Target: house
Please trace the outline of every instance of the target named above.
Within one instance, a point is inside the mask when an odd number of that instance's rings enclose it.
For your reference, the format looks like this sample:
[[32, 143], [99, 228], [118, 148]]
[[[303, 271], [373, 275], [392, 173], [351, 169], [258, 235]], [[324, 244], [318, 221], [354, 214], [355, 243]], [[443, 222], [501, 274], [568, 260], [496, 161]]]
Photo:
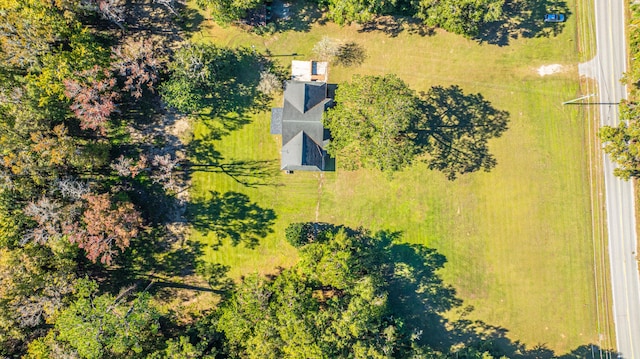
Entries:
[[327, 83], [320, 81], [300, 81], [292, 80], [286, 82], [283, 108], [272, 108], [271, 134], [282, 134], [281, 169], [287, 171], [326, 171], [329, 158], [325, 148], [329, 140], [329, 131], [324, 128], [322, 124], [323, 112], [333, 104], [333, 100], [330, 96]]

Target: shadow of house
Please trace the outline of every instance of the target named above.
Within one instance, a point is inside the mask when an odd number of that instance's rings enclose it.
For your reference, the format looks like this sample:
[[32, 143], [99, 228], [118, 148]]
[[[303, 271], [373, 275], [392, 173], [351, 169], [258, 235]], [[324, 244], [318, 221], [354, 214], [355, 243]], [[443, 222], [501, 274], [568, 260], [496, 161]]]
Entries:
[[329, 131], [323, 127], [322, 120], [324, 111], [333, 105], [333, 100], [330, 96], [331, 91], [326, 82], [316, 81], [287, 81], [284, 96], [284, 103], [282, 108], [272, 108], [271, 134], [282, 134], [281, 169], [287, 171], [324, 171], [329, 169], [330, 158], [325, 149], [330, 139]]

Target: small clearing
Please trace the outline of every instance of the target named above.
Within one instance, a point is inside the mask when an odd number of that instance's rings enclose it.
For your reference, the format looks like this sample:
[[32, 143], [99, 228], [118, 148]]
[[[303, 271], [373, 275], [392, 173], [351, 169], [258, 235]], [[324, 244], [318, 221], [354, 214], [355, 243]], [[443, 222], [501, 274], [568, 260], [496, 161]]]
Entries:
[[550, 75], [561, 72], [563, 70], [563, 66], [559, 64], [553, 64], [549, 65], [544, 65], [538, 68], [537, 71], [540, 77]]

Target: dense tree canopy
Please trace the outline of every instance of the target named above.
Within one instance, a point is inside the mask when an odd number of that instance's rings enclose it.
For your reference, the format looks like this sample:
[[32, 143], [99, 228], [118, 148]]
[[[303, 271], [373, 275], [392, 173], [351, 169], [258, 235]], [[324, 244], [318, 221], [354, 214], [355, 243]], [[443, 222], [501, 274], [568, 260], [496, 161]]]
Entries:
[[231, 352], [241, 357], [258, 358], [297, 358], [301, 357], [362, 358], [406, 358], [414, 354], [431, 352], [428, 348], [419, 346], [390, 306], [388, 299], [393, 269], [389, 260], [391, 242], [384, 233], [372, 236], [367, 233], [342, 229], [332, 229], [325, 242], [310, 243], [301, 248], [301, 260], [294, 268], [285, 270], [272, 281], [254, 275], [246, 278], [230, 300], [221, 310], [217, 328], [225, 334]]
[[336, 92], [336, 106], [328, 111], [325, 120], [325, 126], [331, 131], [332, 139], [327, 150], [341, 162], [346, 168], [371, 167], [389, 171], [399, 170], [410, 164], [417, 153], [412, 134], [408, 132], [413, 123], [417, 122], [420, 116], [418, 101], [414, 93], [404, 82], [394, 75], [389, 75], [384, 77], [372, 76], [355, 76], [351, 83], [341, 85]]
[[201, 7], [209, 9], [215, 21], [221, 24], [226, 25], [242, 19], [246, 16], [248, 11], [256, 8], [263, 3], [258, 0], [196, 0], [197, 4]]
[[[326, 18], [340, 25], [355, 23], [364, 24], [375, 22], [379, 17], [391, 15], [412, 16], [421, 21], [428, 26], [441, 28], [448, 31], [468, 37], [475, 37], [479, 35], [483, 27], [494, 22], [506, 20], [503, 12], [505, 0], [385, 0], [381, 1], [371, 0], [317, 0], [318, 4], [322, 10], [326, 10]], [[258, 9], [263, 4], [256, 0], [196, 0], [198, 5], [209, 10], [214, 21], [222, 25], [227, 25], [249, 20], [251, 11]]]
[[327, 5], [327, 17], [339, 25], [348, 24], [355, 22], [361, 24], [375, 21], [376, 17], [384, 15], [411, 15], [421, 20], [428, 26], [438, 27], [451, 32], [469, 37], [477, 36], [484, 25], [504, 19], [503, 10], [504, 0], [423, 0], [401, 1], [392, 0], [388, 1], [354, 0], [328, 0], [320, 2]]
[[339, 25], [348, 24], [353, 22], [360, 23], [364, 23], [372, 20], [377, 16], [392, 13], [397, 3], [396, 0], [387, 1], [365, 0], [327, 0], [328, 10], [327, 17]]
[[170, 80], [161, 86], [164, 100], [170, 105], [183, 112], [193, 112], [200, 111], [207, 107], [206, 99], [210, 96], [215, 96], [223, 87], [225, 80], [229, 80], [232, 76], [231, 59], [234, 54], [231, 49], [208, 45], [189, 45], [178, 50], [170, 67], [172, 74]]
[[0, 57], [3, 63], [22, 69], [27, 69], [40, 64], [42, 57], [55, 50], [56, 43], [62, 42], [72, 34], [74, 26], [77, 22], [65, 6], [73, 4], [71, 2], [30, 0], [9, 0], [2, 3], [2, 12], [0, 12]]
[[640, 53], [640, 31], [637, 26], [640, 22], [640, 6], [634, 4], [631, 8], [632, 14], [630, 21], [629, 31], [631, 58], [630, 66], [623, 80], [629, 85], [630, 99], [622, 101], [619, 106], [620, 122], [617, 127], [603, 126], [598, 133], [600, 139], [603, 143], [604, 150], [618, 166], [614, 170], [614, 175], [627, 180], [640, 177], [640, 108], [637, 103], [640, 95], [640, 62], [636, 60]]
[[616, 162], [618, 165], [614, 170], [614, 174], [619, 177], [624, 179], [637, 178], [640, 176], [640, 126], [639, 122], [640, 116], [640, 109], [636, 103], [626, 102], [620, 105], [620, 113], [621, 119], [620, 124], [616, 127], [604, 126], [600, 129], [599, 136], [604, 145], [604, 151], [611, 156], [612, 161]]
[[394, 75], [381, 76], [355, 76], [352, 82], [340, 86], [336, 92], [336, 106], [328, 111], [325, 117], [325, 124], [333, 136], [327, 150], [346, 168], [369, 167], [391, 172], [403, 169], [417, 160], [425, 161], [431, 168], [442, 171], [450, 179], [455, 179], [458, 175], [483, 169], [489, 171], [495, 164], [495, 160], [488, 150], [487, 143], [490, 138], [498, 137], [506, 130], [508, 113], [497, 110], [480, 95], [465, 95], [459, 87], [454, 86], [449, 88], [435, 87], [419, 97], [401, 80]]
[[427, 25], [439, 27], [450, 32], [463, 35], [469, 37], [473, 37], [478, 35], [482, 25], [500, 20], [503, 15], [502, 10], [505, 0], [415, 0], [416, 8], [416, 16], [424, 21]]
[[55, 351], [60, 351], [83, 358], [91, 359], [108, 358], [144, 358], [160, 345], [159, 322], [160, 313], [150, 303], [148, 294], [139, 294], [133, 298], [128, 298], [129, 293], [125, 291], [116, 297], [108, 294], [97, 295], [98, 288], [97, 283], [82, 279], [76, 287], [75, 301], [68, 307], [56, 314], [55, 328], [46, 337], [31, 344], [30, 353], [34, 358], [40, 355], [47, 357], [55, 356]]
[[[48, 332], [54, 323], [62, 328], [62, 315], [69, 307], [78, 277], [99, 275], [103, 284], [112, 280], [108, 271], [133, 242], [138, 241], [144, 224], [149, 224], [151, 205], [138, 199], [153, 196], [171, 199], [174, 195], [164, 188], [166, 173], [162, 159], [172, 156], [166, 149], [158, 148], [140, 134], [156, 124], [163, 116], [154, 87], [164, 64], [154, 55], [166, 52], [153, 47], [163, 45], [162, 34], [123, 31], [131, 17], [143, 12], [131, 11], [132, 7], [157, 6], [153, 4], [133, 4], [117, 1], [54, 1], [8, 0], [0, 3], [0, 187], [0, 350], [0, 356], [18, 357], [24, 353], [28, 343], [47, 334], [59, 339], [61, 335]], [[124, 176], [119, 158], [149, 158], [150, 165], [141, 160], [134, 161]], [[55, 344], [49, 357], [61, 357], [54, 350], [69, 346]], [[164, 0], [161, 11], [168, 10], [172, 4]], [[166, 29], [170, 34], [175, 26], [168, 22]], [[156, 231], [166, 223], [155, 223]], [[89, 308], [77, 307], [80, 312]]]
[[270, 72], [274, 65], [256, 52], [249, 49], [240, 47], [235, 49], [213, 45], [189, 44], [177, 50], [172, 61], [169, 65], [170, 77], [161, 87], [162, 98], [170, 106], [184, 113], [190, 114], [195, 113], [225, 114], [229, 112], [240, 113], [248, 109], [252, 109], [255, 104], [261, 104], [267, 90], [264, 85], [260, 86], [261, 72]]

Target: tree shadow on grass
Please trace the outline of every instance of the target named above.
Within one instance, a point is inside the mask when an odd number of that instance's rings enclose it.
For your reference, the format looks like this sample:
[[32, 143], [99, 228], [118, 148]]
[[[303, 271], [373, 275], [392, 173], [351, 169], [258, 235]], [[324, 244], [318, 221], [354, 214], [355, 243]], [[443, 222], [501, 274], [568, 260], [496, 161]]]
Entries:
[[556, 36], [561, 33], [565, 26], [565, 22], [557, 23], [548, 23], [544, 22], [544, 15], [550, 13], [556, 13], [563, 14], [567, 18], [572, 15], [565, 0], [546, 0], [542, 1], [532, 0], [515, 0], [513, 1], [506, 1], [503, 7], [503, 15], [501, 20], [485, 24], [481, 29], [479, 34], [475, 39], [481, 43], [486, 43], [501, 46], [507, 46], [512, 39], [525, 38], [547, 37]]
[[562, 355], [557, 358], [562, 359], [568, 359], [591, 358], [619, 358], [619, 353], [612, 350], [608, 350], [601, 348], [597, 345], [593, 344], [588, 344], [580, 346], [573, 350], [569, 353]]
[[[474, 310], [472, 306], [463, 306], [463, 301], [457, 297], [455, 289], [443, 281], [437, 272], [446, 262], [446, 258], [435, 250], [424, 246], [415, 244], [397, 243], [400, 233], [386, 233], [392, 238], [391, 253], [392, 276], [390, 281], [389, 292], [395, 294], [389, 297], [390, 304], [412, 333], [422, 333], [421, 340], [433, 348], [450, 354], [452, 358], [477, 358], [479, 353], [488, 353], [497, 358], [504, 356], [514, 359], [549, 359], [558, 357], [555, 352], [542, 343], [529, 347], [522, 343], [508, 338], [508, 330], [502, 327], [491, 325], [479, 320], [469, 320], [469, 316]], [[583, 345], [560, 358], [586, 358], [592, 353], [610, 355], [617, 354], [594, 345]], [[454, 317], [444, 313], [458, 313], [457, 319], [446, 319]]]
[[268, 108], [271, 98], [257, 90], [261, 72], [274, 66], [270, 60], [252, 49], [244, 48], [238, 48], [228, 54], [229, 58], [220, 60], [227, 69], [219, 72], [227, 76], [220, 75], [219, 82], [224, 86], [218, 86], [218, 92], [209, 94], [208, 107], [210, 111], [207, 115], [214, 118], [219, 117], [222, 123], [226, 125], [227, 120], [233, 126], [243, 122], [247, 114], [257, 112]]
[[339, 46], [336, 56], [334, 61], [336, 65], [345, 67], [358, 66], [362, 64], [366, 60], [367, 56], [365, 48], [361, 45], [355, 42], [351, 41], [343, 44]]
[[[432, 347], [447, 353], [456, 358], [476, 358], [478, 353], [488, 353], [497, 358], [504, 356], [514, 359], [546, 359], [557, 358], [556, 353], [544, 344], [539, 344], [529, 347], [522, 343], [508, 338], [508, 330], [502, 327], [491, 325], [479, 320], [469, 320], [469, 316], [474, 310], [472, 306], [463, 306], [463, 301], [457, 297], [455, 289], [443, 281], [437, 272], [446, 262], [446, 258], [435, 250], [424, 246], [415, 244], [397, 243], [400, 233], [390, 233], [394, 243], [390, 248], [394, 276], [390, 280], [389, 293], [394, 293], [389, 299], [391, 305], [413, 333], [422, 333], [422, 341]], [[576, 349], [560, 358], [587, 358], [591, 353], [612, 355], [614, 352], [602, 349], [594, 345], [585, 345]], [[457, 319], [446, 319], [454, 316], [444, 314], [452, 311], [458, 314]]]
[[[505, 357], [513, 359], [549, 359], [558, 357], [556, 353], [543, 343], [528, 347], [519, 341], [513, 341], [508, 337], [509, 331], [505, 328], [488, 324], [482, 321], [468, 319], [475, 309], [471, 306], [464, 306], [463, 300], [458, 297], [455, 289], [443, 281], [439, 273], [446, 263], [446, 257], [435, 250], [419, 244], [400, 243], [402, 232], [381, 231], [373, 235], [379, 241], [372, 241], [375, 245], [365, 248], [355, 249], [364, 259], [370, 255], [360, 252], [369, 250], [373, 253], [387, 253], [379, 259], [385, 262], [380, 266], [385, 282], [390, 315], [401, 320], [406, 333], [410, 333], [417, 342], [445, 354], [442, 358], [484, 358], [483, 354], [489, 354], [495, 358]], [[301, 231], [293, 233], [288, 227], [288, 240], [298, 247], [309, 243], [330, 240], [333, 236], [327, 234], [343, 230], [350, 236], [367, 235], [366, 230], [346, 228], [346, 226], [309, 222], [296, 225]], [[600, 348], [596, 345], [588, 344], [579, 347], [560, 357], [564, 359], [598, 357], [602, 354], [606, 357], [616, 357], [618, 353]]]
[[319, 9], [317, 3], [310, 1], [298, 1], [274, 0], [272, 6], [272, 13], [274, 20], [276, 31], [281, 32], [291, 31], [302, 32], [308, 32], [314, 23], [318, 23], [323, 24], [322, 13]]
[[197, 8], [193, 8], [185, 6], [182, 6], [178, 11], [178, 16], [177, 23], [182, 29], [188, 33], [193, 33], [200, 30], [203, 22], [204, 18], [201, 13]]
[[247, 195], [236, 192], [229, 192], [221, 193], [211, 190], [207, 196], [192, 201], [187, 208], [187, 216], [195, 229], [206, 234], [211, 232], [215, 234], [216, 241], [212, 244], [214, 249], [219, 247], [224, 239], [229, 239], [234, 246], [242, 243], [249, 248], [254, 248], [259, 244], [259, 240], [273, 231], [272, 227], [276, 218], [275, 210], [263, 208], [251, 201]]
[[[461, 299], [457, 298], [455, 288], [445, 284], [436, 272], [442, 268], [446, 262], [446, 258], [435, 250], [423, 246], [400, 243], [395, 243], [390, 247], [391, 263], [391, 272], [388, 292], [395, 294], [389, 297], [389, 303], [403, 320], [408, 329], [414, 333], [423, 333], [424, 343], [441, 350], [451, 347], [454, 341], [452, 335], [442, 314], [463, 304]], [[395, 240], [400, 237], [400, 233], [387, 233], [383, 235], [389, 236]]]
[[279, 172], [276, 166], [277, 160], [222, 160], [218, 162], [207, 164], [193, 164], [189, 166], [190, 172], [204, 172], [221, 173], [227, 175], [236, 182], [246, 187], [251, 188], [262, 186], [279, 186], [280, 184], [275, 181], [276, 176]]
[[200, 139], [193, 140], [189, 145], [189, 155], [190, 161], [184, 166], [188, 173], [201, 172], [221, 173], [228, 176], [241, 185], [252, 188], [262, 186], [279, 186], [278, 180], [279, 169], [277, 165], [277, 159], [268, 160], [236, 159], [227, 159], [219, 152], [215, 148], [213, 142], [218, 139], [217, 134], [213, 134]]
[[480, 94], [466, 94], [457, 86], [444, 87], [435, 86], [426, 93], [421, 93], [421, 100], [423, 116], [414, 129], [416, 136], [415, 140], [416, 145], [429, 155], [425, 160], [428, 164], [430, 169], [438, 170], [444, 173], [448, 179], [453, 180], [459, 175], [480, 170], [489, 171], [497, 164], [496, 160], [489, 150], [488, 141], [499, 137], [508, 129], [509, 113], [495, 108]]
[[431, 36], [435, 35], [435, 30], [433, 27], [425, 25], [421, 20], [413, 17], [403, 16], [383, 15], [385, 16], [378, 16], [373, 20], [360, 25], [358, 32], [362, 33], [373, 32], [380, 32], [390, 37], [397, 37], [401, 32], [406, 31], [410, 34], [413, 34], [423, 36]]
[[201, 243], [188, 240], [172, 243], [167, 240], [168, 235], [163, 227], [155, 226], [146, 231], [140, 233], [138, 237], [131, 241], [130, 247], [123, 253], [116, 257], [115, 264], [106, 270], [110, 279], [104, 282], [106, 290], [116, 293], [123, 287], [135, 283], [147, 285], [149, 281], [158, 281], [158, 278], [182, 278], [193, 275], [196, 271], [196, 263], [203, 254], [203, 247]]

